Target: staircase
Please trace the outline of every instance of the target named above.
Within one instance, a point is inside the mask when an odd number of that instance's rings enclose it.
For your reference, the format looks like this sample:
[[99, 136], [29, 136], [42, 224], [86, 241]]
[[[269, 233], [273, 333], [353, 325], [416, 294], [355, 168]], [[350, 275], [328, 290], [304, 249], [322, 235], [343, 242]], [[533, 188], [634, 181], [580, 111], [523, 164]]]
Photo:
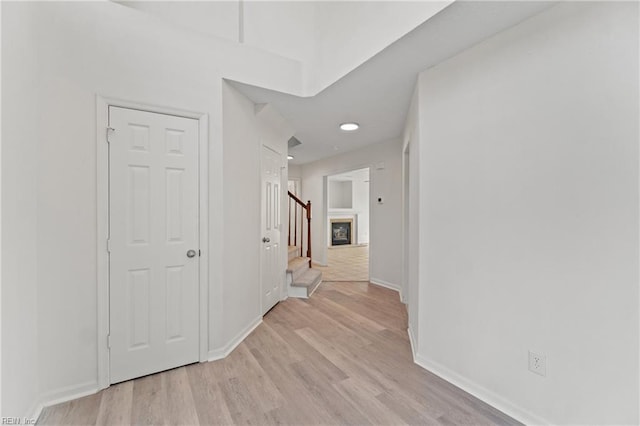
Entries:
[[289, 246], [288, 264], [287, 273], [287, 280], [289, 287], [289, 297], [307, 298], [311, 295], [322, 281], [322, 274], [319, 270], [310, 268], [309, 257], [302, 257], [298, 256], [299, 252], [299, 248], [295, 246]]
[[[316, 269], [312, 269], [311, 254], [311, 202], [304, 203], [295, 195], [289, 192], [289, 218], [288, 255], [287, 280], [289, 297], [306, 298], [310, 297], [322, 280], [322, 273]], [[306, 256], [303, 255], [306, 244]]]

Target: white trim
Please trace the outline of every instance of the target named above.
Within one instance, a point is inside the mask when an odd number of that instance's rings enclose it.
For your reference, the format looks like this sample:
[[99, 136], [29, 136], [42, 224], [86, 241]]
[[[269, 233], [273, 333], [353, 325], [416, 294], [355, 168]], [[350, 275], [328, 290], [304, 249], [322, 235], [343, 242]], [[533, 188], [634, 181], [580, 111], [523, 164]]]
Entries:
[[413, 361], [417, 364], [416, 359], [417, 347], [415, 337], [412, 329], [410, 325], [409, 325], [407, 329], [407, 333], [409, 338], [411, 350], [412, 352]]
[[323, 281], [321, 278], [320, 280], [315, 286], [312, 290], [311, 293], [308, 294], [307, 298], [309, 298], [319, 287], [322, 283]]
[[212, 350], [208, 352], [208, 361], [213, 361], [225, 358], [249, 335], [263, 322], [262, 316], [260, 316], [251, 323], [246, 327], [232, 339], [223, 348]]
[[97, 329], [97, 359], [98, 363], [97, 390], [107, 388], [110, 384], [109, 361], [109, 351], [107, 345], [107, 337], [109, 333], [109, 259], [106, 247], [106, 241], [109, 236], [109, 167], [108, 163], [109, 153], [106, 130], [109, 125], [108, 108], [113, 106], [184, 117], [198, 120], [199, 127], [199, 249], [202, 254], [199, 261], [199, 294], [200, 300], [199, 361], [206, 361], [208, 357], [208, 285], [209, 264], [208, 260], [209, 246], [208, 234], [209, 230], [209, 192], [209, 129], [208, 114], [158, 106], [154, 106], [96, 95], [96, 135], [97, 153], [96, 157], [97, 183]]
[[[264, 236], [263, 233], [266, 230], [261, 227], [265, 224], [264, 219], [266, 213], [265, 209], [266, 204], [262, 194], [263, 183], [263, 148], [268, 149], [278, 156], [280, 167], [280, 179], [279, 183], [280, 191], [279, 197], [280, 205], [276, 207], [280, 213], [277, 230], [279, 234], [280, 255], [279, 264], [281, 269], [277, 272], [280, 276], [279, 285], [280, 294], [277, 300], [276, 304], [281, 301], [286, 283], [286, 273], [287, 263], [285, 259], [288, 261], [288, 244], [285, 249], [283, 242], [285, 239], [283, 221], [285, 213], [283, 209], [285, 205], [285, 200], [288, 199], [284, 186], [287, 181], [283, 172], [287, 168], [283, 165], [283, 155], [273, 147], [263, 142], [260, 145], [260, 185], [261, 196], [260, 203], [261, 213], [259, 233], [260, 237]], [[264, 311], [264, 282], [263, 259], [264, 253], [263, 248], [263, 243], [259, 241], [260, 257], [260, 295], [259, 302], [262, 315], [266, 314], [275, 304]], [[286, 272], [282, 273], [283, 269]]]
[[109, 257], [105, 245], [109, 235], [109, 208], [108, 204], [109, 172], [108, 162], [109, 152], [106, 129], [108, 125], [108, 109], [109, 101], [101, 96], [96, 96], [96, 137], [97, 151], [96, 155], [97, 185], [96, 191], [97, 207], [97, 286], [96, 290], [97, 296], [97, 381], [99, 389], [103, 389], [109, 386], [109, 351], [107, 343], [107, 337], [109, 333]]
[[97, 393], [100, 390], [97, 382], [93, 381], [77, 385], [68, 386], [57, 390], [46, 393], [40, 397], [40, 402], [28, 412], [34, 413], [30, 418], [34, 419], [38, 419], [41, 414], [43, 409], [50, 406], [66, 402]]
[[411, 185], [408, 167], [410, 160], [410, 147], [412, 135], [411, 133], [403, 145], [402, 162], [402, 199], [401, 203], [402, 219], [402, 276], [400, 296], [402, 302], [407, 304], [409, 283], [409, 273], [410, 267], [408, 247], [410, 243], [409, 234], [409, 218], [410, 214], [409, 203], [409, 190]]
[[[371, 172], [374, 167], [374, 163], [365, 163], [357, 166], [351, 166], [339, 169], [334, 169], [322, 176], [323, 182], [322, 187], [323, 191], [322, 200], [323, 198], [322, 219], [322, 230], [321, 234], [323, 243], [320, 245], [321, 249], [321, 260], [327, 261], [328, 257], [328, 251], [329, 247], [326, 241], [329, 230], [328, 226], [329, 210], [328, 187], [328, 177], [335, 175], [363, 169], [369, 169], [370, 177], [370, 181], [374, 178]], [[371, 196], [372, 190], [372, 186], [370, 183], [369, 188], [369, 220], [371, 224], [371, 218], [373, 214], [373, 197]], [[371, 271], [372, 265], [371, 256], [369, 256], [368, 265], [368, 270]], [[323, 266], [327, 266], [316, 260], [313, 260], [314, 264], [316, 262]], [[369, 238], [369, 246], [371, 246], [371, 238]], [[314, 250], [315, 255], [317, 260], [317, 254]]]
[[393, 290], [399, 293], [399, 297], [400, 295], [400, 290], [401, 292], [400, 286], [397, 285], [386, 281], [371, 277], [370, 277], [369, 281], [372, 285], [373, 284]]
[[458, 387], [466, 392], [515, 419], [527, 425], [551, 425], [552, 423], [527, 411], [476, 383], [441, 365], [435, 362], [429, 360], [417, 353], [414, 358], [414, 363]]
[[208, 359], [209, 305], [209, 204], [209, 124], [208, 114], [201, 114], [198, 119], [199, 123], [199, 248], [200, 252], [199, 271], [200, 293], [200, 324], [199, 361], [203, 362]]

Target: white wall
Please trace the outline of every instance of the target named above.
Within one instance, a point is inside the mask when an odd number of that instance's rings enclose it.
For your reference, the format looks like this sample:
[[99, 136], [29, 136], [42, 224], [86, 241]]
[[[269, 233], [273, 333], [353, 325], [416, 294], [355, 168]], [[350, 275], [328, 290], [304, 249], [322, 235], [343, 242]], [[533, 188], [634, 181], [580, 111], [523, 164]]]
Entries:
[[[427, 266], [420, 278], [420, 318], [418, 362], [526, 421], [556, 424], [638, 424], [639, 391], [638, 312], [638, 149], [639, 131], [638, 56], [638, 3], [564, 3], [554, 7], [421, 74], [420, 79], [420, 169], [420, 225], [426, 231], [419, 262]], [[526, 370], [528, 349], [547, 355], [547, 377], [538, 376]]]
[[[221, 324], [251, 324], [260, 317], [260, 249], [259, 243], [260, 227], [260, 209], [254, 207], [261, 196], [260, 185], [255, 185], [260, 178], [260, 160], [259, 133], [255, 119], [255, 105], [229, 85], [223, 82], [223, 151], [224, 165], [223, 182], [236, 182], [233, 186], [224, 184], [224, 196], [222, 205], [224, 209], [223, 254], [224, 273], [221, 298], [224, 302], [221, 307]], [[222, 329], [223, 337], [222, 341], [228, 341], [237, 335], [237, 327]]]
[[302, 170], [300, 165], [293, 165], [289, 164], [288, 167], [289, 178], [292, 179], [300, 179], [302, 176]]
[[315, 22], [315, 40], [316, 52], [307, 70], [308, 78], [306, 86], [309, 94], [314, 94], [324, 89], [366, 61], [453, 2], [450, 1], [322, 1], [316, 3]]
[[37, 252], [37, 202], [34, 196], [37, 189], [38, 172], [36, 164], [38, 139], [38, 129], [32, 123], [36, 117], [34, 107], [37, 103], [38, 75], [37, 43], [34, 32], [37, 25], [31, 13], [34, 6], [29, 4], [18, 7], [11, 3], [2, 3], [2, 123], [2, 237], [2, 304], [1, 308], [2, 346], [2, 415], [32, 415], [38, 395], [38, 360], [37, 341], [38, 337]]
[[217, 37], [238, 42], [240, 33], [239, 1], [234, 1], [115, 1], [119, 4], [136, 9], [155, 16], [170, 24], [179, 26], [183, 29], [198, 32], [204, 35]]
[[316, 53], [316, 40], [314, 32], [314, 27], [316, 11], [316, 2], [312, 1], [245, 1], [243, 5], [244, 33], [244, 43], [276, 54], [302, 62], [306, 68]]
[[[392, 141], [369, 146], [365, 149], [342, 153], [334, 157], [303, 165], [302, 170], [302, 200], [312, 200], [312, 247], [313, 261], [326, 265], [327, 254], [326, 235], [328, 235], [326, 220], [327, 209], [325, 205], [325, 193], [324, 182], [327, 176], [361, 168], [370, 167], [371, 202], [370, 207], [370, 280], [399, 289], [402, 278], [402, 267], [401, 254], [402, 248], [401, 225], [402, 214], [401, 199], [402, 184], [401, 173], [401, 141]], [[384, 204], [379, 204], [375, 201], [379, 195], [384, 198]]]
[[[262, 111], [256, 117], [256, 105], [229, 84], [223, 83], [223, 118], [224, 198], [222, 204], [224, 208], [224, 226], [223, 235], [224, 247], [223, 258], [224, 272], [222, 290], [221, 324], [225, 324], [222, 342], [235, 341], [238, 337], [238, 331], [262, 318], [260, 285], [261, 209], [256, 207], [261, 205], [261, 156], [263, 144], [280, 153], [286, 152], [287, 141], [293, 132], [289, 130], [283, 120], [266, 116]], [[286, 246], [282, 245], [281, 258], [286, 260]], [[283, 262], [281, 282], [284, 288], [285, 265]], [[281, 205], [282, 223], [286, 221], [285, 210]], [[282, 154], [283, 167], [286, 163], [286, 154]], [[284, 184], [281, 200], [286, 196]], [[286, 169], [283, 174], [283, 182], [286, 182]], [[282, 241], [285, 236], [281, 234]]]
[[356, 240], [358, 244], [369, 244], [369, 219], [370, 199], [369, 194], [370, 190], [369, 179], [369, 169], [361, 169], [353, 173], [353, 178], [352, 182], [353, 188], [353, 209], [358, 218], [357, 229], [357, 236]]
[[139, 10], [171, 25], [211, 37], [224, 39], [297, 61], [304, 70], [300, 77], [302, 86], [292, 93], [302, 96], [314, 96], [450, 4], [452, 0], [438, 1], [377, 1], [373, 2], [351, 1], [242, 1], [228, 1], [205, 2], [191, 1], [171, 2], [117, 1], [122, 5]]
[[328, 184], [328, 189], [329, 211], [330, 212], [337, 209], [352, 209], [353, 205], [353, 187], [351, 181], [338, 181], [329, 179]]
[[220, 38], [250, 46], [281, 56], [308, 64], [316, 52], [315, 21], [316, 1], [293, 2], [273, 1], [242, 1], [234, 0], [232, 1], [167, 1], [160, 2], [138, 1], [117, 1], [117, 3], [147, 13], [169, 24], [207, 36]]
[[10, 105], [3, 117], [3, 227], [2, 246], [14, 248], [3, 253], [3, 272], [3, 341], [19, 345], [21, 351], [5, 351], [2, 361], [3, 415], [30, 417], [33, 406], [97, 389], [96, 276], [96, 95], [209, 114], [210, 214], [210, 252], [203, 255], [209, 263], [209, 290], [210, 298], [209, 348], [212, 352], [227, 346], [226, 336], [238, 334], [248, 326], [241, 311], [252, 307], [246, 300], [234, 307], [237, 300], [224, 304], [227, 313], [237, 308], [237, 316], [223, 322], [223, 285], [233, 285], [224, 279], [227, 268], [223, 265], [224, 195], [235, 182], [223, 181], [222, 75], [288, 91], [298, 91], [302, 80], [300, 63], [253, 50], [173, 29], [140, 12], [111, 2], [59, 3], [2, 3], [3, 75], [3, 105]]

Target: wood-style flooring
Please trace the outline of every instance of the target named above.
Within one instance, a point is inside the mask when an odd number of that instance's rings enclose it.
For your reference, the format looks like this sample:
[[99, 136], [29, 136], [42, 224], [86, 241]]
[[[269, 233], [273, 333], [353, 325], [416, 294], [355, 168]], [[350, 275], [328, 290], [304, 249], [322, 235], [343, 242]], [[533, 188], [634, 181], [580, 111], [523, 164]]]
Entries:
[[327, 266], [314, 265], [314, 267], [322, 272], [323, 280], [332, 282], [341, 281], [369, 281], [369, 245], [362, 245], [358, 246], [339, 246], [327, 248]]
[[407, 324], [406, 309], [399, 301], [397, 292], [363, 282], [325, 282], [309, 300], [291, 298], [279, 304], [265, 316], [263, 323], [225, 359], [183, 367], [115, 385], [97, 394], [47, 408], [43, 412], [37, 424], [75, 425], [161, 425], [170, 424], [193, 425], [331, 425], [390, 425], [403, 424], [426, 425], [452, 425], [519, 424], [514, 420], [413, 363], [406, 330]]

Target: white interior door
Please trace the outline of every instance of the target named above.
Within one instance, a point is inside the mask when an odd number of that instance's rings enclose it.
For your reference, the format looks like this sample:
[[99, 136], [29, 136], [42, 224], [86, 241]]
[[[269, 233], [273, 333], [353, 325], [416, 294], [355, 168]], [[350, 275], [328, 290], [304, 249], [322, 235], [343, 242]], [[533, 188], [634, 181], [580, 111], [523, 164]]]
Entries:
[[280, 287], [284, 271], [280, 271], [281, 267], [280, 256], [281, 249], [280, 244], [280, 206], [281, 184], [281, 155], [263, 145], [262, 150], [262, 206], [261, 210], [262, 216], [261, 282], [262, 296], [262, 308], [263, 314], [273, 307], [280, 299]]
[[109, 137], [110, 250], [110, 382], [114, 383], [199, 361], [198, 202], [198, 120], [117, 107], [109, 107], [109, 126], [114, 129]]

